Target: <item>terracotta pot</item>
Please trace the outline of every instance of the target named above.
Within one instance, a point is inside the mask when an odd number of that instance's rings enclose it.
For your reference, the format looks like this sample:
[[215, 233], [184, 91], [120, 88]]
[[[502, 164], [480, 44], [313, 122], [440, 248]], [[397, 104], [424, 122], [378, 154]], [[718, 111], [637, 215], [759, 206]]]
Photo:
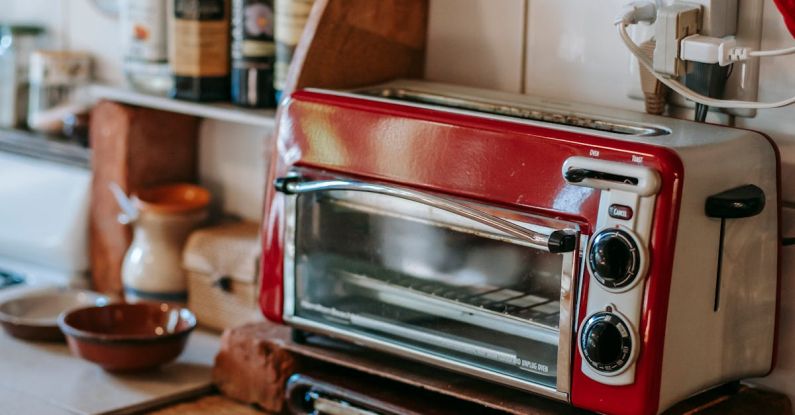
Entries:
[[195, 315], [187, 309], [168, 304], [141, 303], [137, 304], [114, 304], [102, 307], [91, 307], [78, 309], [62, 315], [59, 320], [59, 326], [65, 335], [72, 353], [99, 365], [105, 370], [117, 372], [141, 371], [153, 369], [176, 359], [183, 351], [189, 335], [196, 325]]

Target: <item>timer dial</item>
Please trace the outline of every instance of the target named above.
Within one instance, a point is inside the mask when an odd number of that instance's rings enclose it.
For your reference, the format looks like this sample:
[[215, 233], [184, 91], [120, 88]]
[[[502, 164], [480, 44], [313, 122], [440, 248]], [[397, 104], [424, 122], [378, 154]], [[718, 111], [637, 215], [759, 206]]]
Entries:
[[593, 368], [600, 372], [609, 374], [618, 372], [628, 364], [631, 357], [633, 348], [631, 332], [629, 326], [617, 315], [607, 312], [601, 312], [593, 315], [586, 321], [580, 334], [580, 347], [583, 358]]
[[635, 239], [629, 232], [616, 228], [601, 230], [594, 238], [588, 256], [589, 267], [593, 276], [604, 286], [611, 289], [618, 289], [631, 285], [640, 272], [641, 266], [641, 255], [639, 247]]

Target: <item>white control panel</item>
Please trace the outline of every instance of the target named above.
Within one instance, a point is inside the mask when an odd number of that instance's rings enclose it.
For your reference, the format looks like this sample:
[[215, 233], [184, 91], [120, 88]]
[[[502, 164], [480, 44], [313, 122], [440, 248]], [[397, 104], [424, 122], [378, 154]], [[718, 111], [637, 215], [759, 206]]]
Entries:
[[570, 184], [601, 190], [598, 219], [594, 233], [585, 252], [585, 261], [589, 277], [586, 317], [577, 332], [577, 349], [583, 358], [582, 371], [589, 377], [603, 384], [626, 385], [634, 383], [635, 373], [635, 360], [639, 351], [638, 333], [645, 283], [650, 260], [648, 250], [655, 200], [660, 187], [659, 173], [642, 165], [615, 162], [583, 157], [572, 157], [564, 164], [563, 175]]

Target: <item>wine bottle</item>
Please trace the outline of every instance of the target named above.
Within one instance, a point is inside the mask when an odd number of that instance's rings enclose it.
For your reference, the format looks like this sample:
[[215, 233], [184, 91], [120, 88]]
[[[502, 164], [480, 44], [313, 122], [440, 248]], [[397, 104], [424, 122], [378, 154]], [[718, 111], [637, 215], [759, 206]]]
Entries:
[[176, 98], [198, 101], [214, 101], [227, 100], [229, 96], [229, 4], [227, 0], [173, 0], [170, 24], [170, 57], [174, 79], [174, 84], [171, 95]]
[[273, 74], [275, 57], [274, 30], [274, 17], [273, 0], [233, 0], [232, 23], [232, 66], [231, 79], [232, 102], [236, 105], [259, 108], [276, 106], [275, 93], [273, 86]]

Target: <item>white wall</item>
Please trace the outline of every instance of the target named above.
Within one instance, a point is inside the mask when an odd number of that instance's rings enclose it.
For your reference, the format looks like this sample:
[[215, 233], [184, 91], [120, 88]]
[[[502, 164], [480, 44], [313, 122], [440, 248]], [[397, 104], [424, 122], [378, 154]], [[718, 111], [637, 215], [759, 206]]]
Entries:
[[265, 145], [270, 132], [260, 127], [210, 120], [204, 120], [200, 128], [199, 173], [201, 183], [207, 187], [218, 201], [217, 207], [228, 214], [233, 214], [256, 221], [261, 217], [266, 177], [266, 162], [269, 158], [268, 153], [270, 146]]
[[93, 53], [95, 60], [95, 72], [101, 80], [108, 82], [119, 82], [123, 79], [120, 70], [121, 57], [119, 47], [118, 22], [114, 19], [106, 17], [95, 9], [88, 0], [2, 0], [3, 9], [0, 13], [0, 21], [27, 22], [44, 25], [48, 30], [52, 47], [76, 49]]

